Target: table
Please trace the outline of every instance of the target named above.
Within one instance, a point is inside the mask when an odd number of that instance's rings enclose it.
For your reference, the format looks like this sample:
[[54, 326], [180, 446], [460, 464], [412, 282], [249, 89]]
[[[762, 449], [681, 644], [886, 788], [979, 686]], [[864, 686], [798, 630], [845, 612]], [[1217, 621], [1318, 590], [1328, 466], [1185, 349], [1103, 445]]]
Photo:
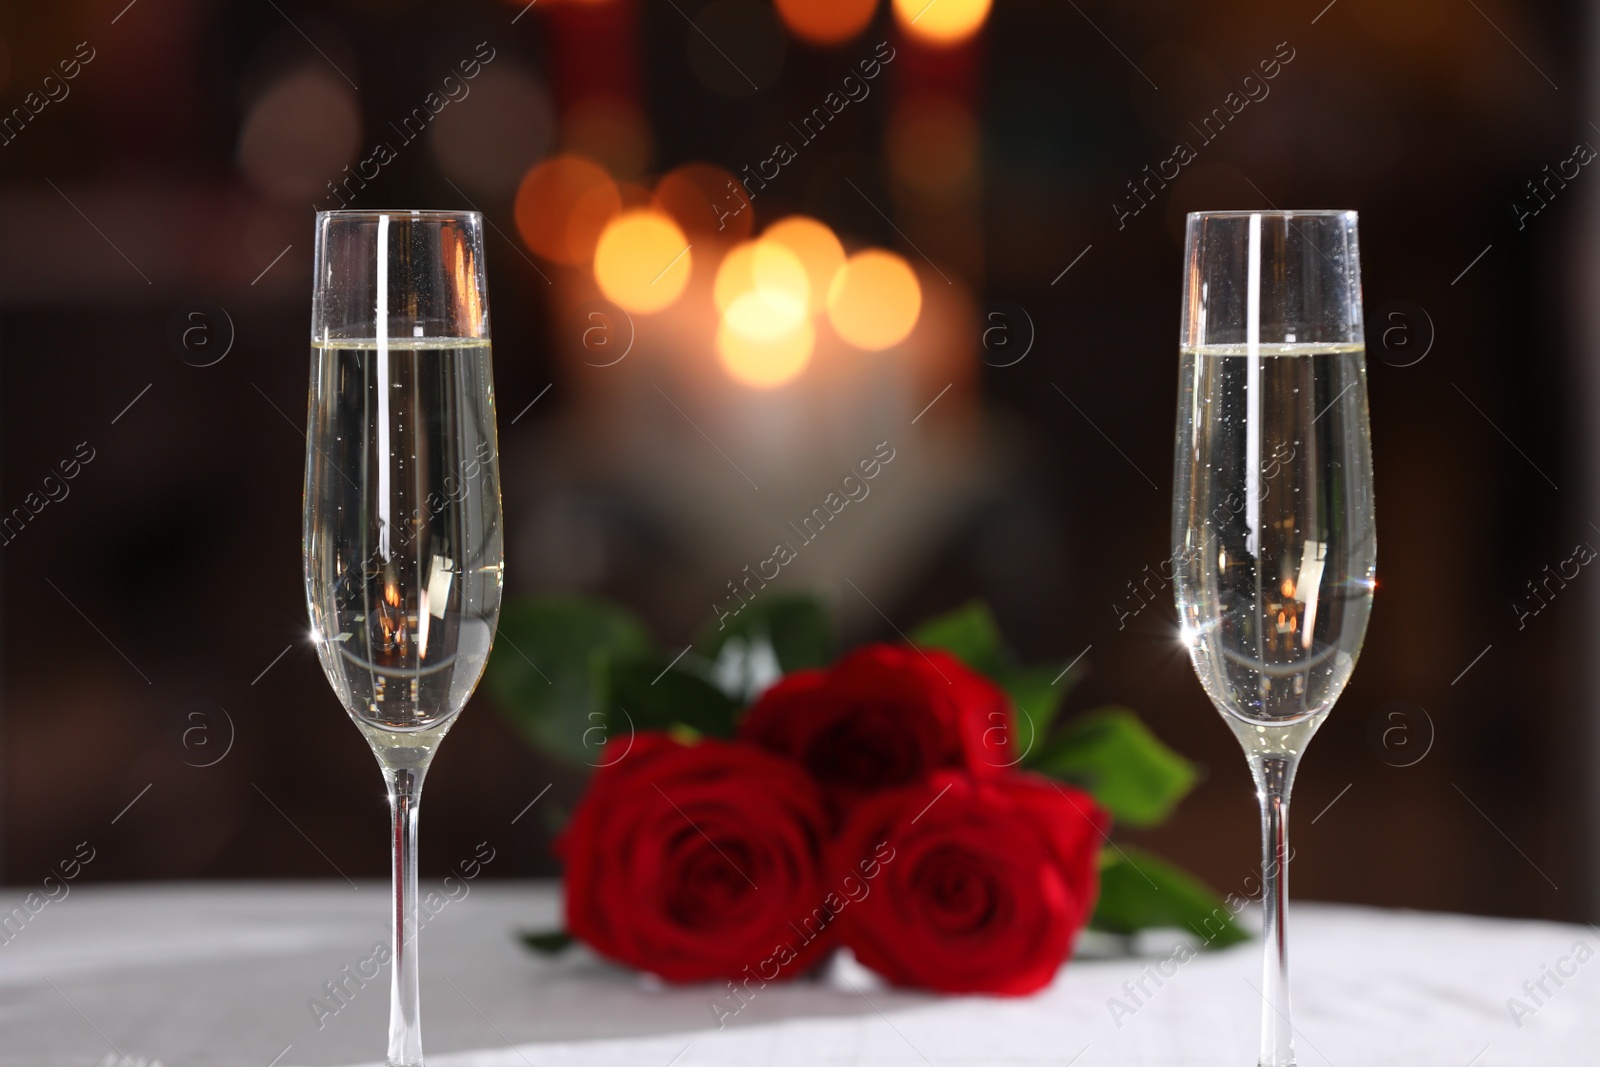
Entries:
[[[513, 939], [514, 930], [556, 925], [560, 890], [551, 883], [483, 881], [441, 910], [422, 932], [425, 1038], [430, 1067], [957, 1067], [961, 1065], [1205, 1065], [1253, 1067], [1259, 1007], [1259, 944], [1253, 943], [1162, 968], [1171, 944], [1152, 937], [1141, 958], [1077, 959], [1040, 995], [1026, 999], [944, 998], [884, 988], [851, 963], [820, 980], [766, 988], [719, 1031], [709, 1004], [726, 987], [667, 987], [574, 949], [556, 958], [535, 957]], [[363, 963], [386, 936], [386, 885], [280, 884], [81, 886], [37, 912], [0, 947], [0, 1065], [37, 1067], [142, 1067], [316, 1067], [382, 1062], [387, 1018], [387, 972], [362, 986]], [[1297, 1044], [1301, 1067], [1591, 1065], [1600, 1043], [1600, 933], [1590, 927], [1300, 903], [1292, 913]], [[342, 1001], [325, 993], [349, 966]], [[8, 910], [23, 892], [0, 892]], [[1512, 1017], [1513, 996], [1530, 1010]]]

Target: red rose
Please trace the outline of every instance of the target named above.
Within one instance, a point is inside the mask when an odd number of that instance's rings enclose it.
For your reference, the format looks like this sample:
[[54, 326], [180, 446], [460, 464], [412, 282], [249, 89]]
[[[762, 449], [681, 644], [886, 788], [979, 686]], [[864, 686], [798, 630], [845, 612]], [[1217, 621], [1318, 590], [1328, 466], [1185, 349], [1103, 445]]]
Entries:
[[757, 700], [740, 724], [740, 737], [801, 762], [824, 789], [837, 814], [867, 793], [913, 783], [939, 768], [961, 768], [977, 774], [994, 774], [1012, 764], [1012, 713], [1004, 692], [945, 652], [879, 644], [862, 648], [829, 669], [798, 671], [783, 678]]
[[679, 983], [736, 977], [745, 969], [763, 966], [765, 981], [800, 973], [832, 939], [832, 930], [821, 904], [820, 866], [825, 817], [818, 787], [794, 764], [747, 745], [711, 740], [687, 745], [661, 733], [639, 733], [626, 757], [596, 772], [582, 803], [555, 848], [566, 861], [566, 919], [568, 931], [605, 956]]
[[1098, 857], [1108, 819], [1085, 792], [1022, 772], [985, 780], [947, 771], [913, 787], [875, 795], [858, 806], [830, 853], [830, 869], [840, 876], [862, 872], [872, 879], [870, 892], [842, 910], [836, 923], [841, 937], [861, 962], [894, 983], [954, 993], [1026, 994], [1048, 985], [1069, 954], [1077, 932], [1087, 921], [1098, 893]]

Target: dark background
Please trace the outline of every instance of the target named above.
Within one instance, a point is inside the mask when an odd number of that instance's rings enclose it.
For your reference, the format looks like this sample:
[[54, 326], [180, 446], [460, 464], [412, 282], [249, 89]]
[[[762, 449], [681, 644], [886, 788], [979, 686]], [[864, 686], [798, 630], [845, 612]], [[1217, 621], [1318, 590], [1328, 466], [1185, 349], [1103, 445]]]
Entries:
[[[1519, 228], [1515, 204], [1580, 141], [1600, 142], [1585, 107], [1580, 6], [1477, 0], [1105, 4], [999, 0], [977, 42], [936, 56], [897, 30], [885, 3], [863, 36], [830, 50], [790, 40], [759, 91], [732, 96], [708, 83], [700, 20], [735, 61], [772, 65], [758, 12], [619, 0], [590, 35], [559, 32], [577, 0], [508, 3], [99, 1], [4, 7], [0, 21], [0, 103], [11, 109], [85, 39], [96, 57], [0, 154], [0, 499], [9, 511], [85, 441], [93, 461], [0, 551], [4, 672], [0, 742], [0, 877], [28, 885], [86, 839], [97, 849], [90, 879], [383, 877], [387, 870], [382, 781], [307, 644], [299, 544], [312, 204], [266, 196], [239, 166], [241, 128], [268, 85], [297, 70], [352, 77], [364, 147], [481, 40], [550, 89], [554, 151], [586, 71], [624, 85], [648, 121], [642, 178], [695, 159], [735, 169], [766, 156], [782, 121], [811, 107], [875, 41], [891, 39], [904, 55], [758, 205], [763, 222], [800, 209], [924, 267], [920, 248], [970, 291], [963, 386], [988, 456], [981, 488], [920, 531], [872, 599], [899, 626], [981, 595], [1027, 658], [1085, 659], [1067, 712], [1111, 701], [1135, 707], [1166, 741], [1208, 767], [1207, 779], [1169, 825], [1138, 837], [1228, 891], [1258, 864], [1254, 801], [1244, 763], [1178, 649], [1167, 599], [1118, 624], [1127, 584], [1167, 554], [1182, 212], [1199, 208], [1350, 207], [1361, 213], [1380, 538], [1379, 591], [1360, 669], [1305, 761], [1296, 793], [1297, 897], [1512, 915], [1597, 918], [1588, 612], [1600, 589], [1586, 572], [1521, 629], [1512, 603], [1581, 541], [1600, 542], [1586, 498], [1583, 224], [1595, 177], [1584, 171]], [[502, 232], [489, 243], [512, 594], [581, 589], [616, 597], [641, 611], [669, 649], [690, 640], [747, 556], [709, 560], [676, 544], [619, 470], [558, 498], [550, 483], [586, 463], [584, 395], [559, 355], [572, 338], [535, 261], [516, 242], [510, 191], [472, 197]], [[548, 817], [578, 794], [582, 779], [533, 755], [480, 693], [451, 735], [429, 779], [422, 868], [441, 871], [486, 838], [502, 843], [493, 876], [553, 874]], [[956, 88], [981, 129], [981, 185], [946, 214], [912, 205], [881, 165], [888, 110], [916, 80]], [[1151, 205], [1120, 227], [1112, 203], [1282, 41], [1295, 59]], [[357, 206], [468, 206], [420, 143], [383, 170]], [[196, 301], [225, 308], [235, 339], [225, 359], [204, 368], [171, 335]], [[1005, 368], [983, 346], [984, 311], [1024, 308], [1038, 335], [1026, 359]], [[879, 614], [846, 604], [833, 580], [848, 641], [894, 637]], [[528, 818], [511, 821], [550, 782], [556, 789]], [[553, 381], [553, 390], [513, 426], [508, 418]], [[796, 492], [819, 499], [830, 479], [814, 478]]]

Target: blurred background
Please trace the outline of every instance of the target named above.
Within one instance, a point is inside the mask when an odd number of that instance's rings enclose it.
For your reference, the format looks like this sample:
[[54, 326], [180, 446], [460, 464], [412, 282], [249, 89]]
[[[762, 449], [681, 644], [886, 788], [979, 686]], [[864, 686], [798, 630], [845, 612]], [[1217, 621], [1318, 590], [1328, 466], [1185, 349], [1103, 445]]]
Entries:
[[[387, 872], [384, 793], [364, 741], [339, 708], [307, 640], [300, 548], [312, 211], [343, 206], [477, 208], [487, 216], [511, 594], [582, 592], [620, 599], [675, 648], [704, 628], [744, 573], [881, 445], [895, 458], [781, 578], [831, 601], [846, 642], [891, 638], [923, 618], [981, 596], [1028, 660], [1076, 660], [1083, 676], [1065, 711], [1124, 703], [1208, 772], [1196, 794], [1144, 843], [1233, 892], [1259, 864], [1255, 803], [1244, 762], [1177, 645], [1170, 590], [1153, 577], [1168, 551], [1182, 215], [1197, 208], [1340, 207], [1361, 212], [1380, 541], [1379, 592], [1360, 668], [1306, 761], [1296, 790], [1297, 897], [1510, 915], [1600, 919], [1592, 636], [1600, 616], [1600, 576], [1550, 580], [1600, 536], [1593, 500], [1593, 278], [1595, 107], [1586, 107], [1587, 27], [1578, 4], [1485, 0], [1296, 0], [1292, 4], [1074, 0], [251, 0], [92, 0], [0, 8], [0, 879], [30, 884], [88, 840], [91, 880], [380, 878]], [[463, 716], [431, 773], [422, 869], [438, 873], [493, 840], [496, 876], [553, 874], [552, 819], [583, 784], [526, 748], [483, 690]]]

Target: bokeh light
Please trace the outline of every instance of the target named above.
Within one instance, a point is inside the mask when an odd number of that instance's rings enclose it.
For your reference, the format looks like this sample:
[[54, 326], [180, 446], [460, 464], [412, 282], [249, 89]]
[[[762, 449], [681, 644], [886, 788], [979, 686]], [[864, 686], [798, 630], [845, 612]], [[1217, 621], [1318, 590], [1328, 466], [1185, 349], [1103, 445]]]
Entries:
[[893, 7], [899, 23], [908, 34], [926, 43], [943, 46], [956, 44], [969, 38], [979, 30], [986, 19], [991, 5], [991, 0], [893, 0]]
[[785, 25], [797, 36], [814, 44], [825, 45], [840, 44], [859, 34], [871, 22], [878, 0], [775, 0], [775, 6]]
[[818, 314], [825, 309], [829, 290], [833, 280], [845, 261], [844, 249], [831, 229], [816, 219], [795, 214], [776, 222], [763, 233], [761, 240], [785, 247], [795, 255], [804, 266], [810, 289], [810, 311]]
[[899, 255], [880, 249], [868, 249], [849, 258], [835, 277], [829, 291], [827, 307], [830, 323], [841, 338], [856, 347], [871, 351], [886, 349], [905, 339], [915, 326], [920, 313], [922, 300], [920, 286], [913, 271]]
[[[713, 301], [720, 312], [728, 313], [739, 299], [753, 292], [761, 292], [794, 309], [792, 317], [796, 320], [812, 311], [814, 307], [810, 277], [802, 260], [788, 247], [764, 238], [737, 245], [723, 260], [713, 284]], [[779, 328], [787, 329], [791, 322]]]
[[[241, 131], [237, 155], [239, 167], [255, 187], [274, 200], [299, 203], [330, 198], [329, 182], [346, 197], [353, 196], [369, 180], [377, 176], [379, 163], [374, 160], [361, 167], [355, 159], [361, 127], [358, 107], [348, 86], [335, 76], [313, 67], [289, 74], [268, 88], [251, 108]], [[348, 189], [341, 183], [350, 178]]]
[[763, 236], [760, 240], [745, 242], [732, 249], [720, 265], [713, 287], [713, 300], [722, 314], [715, 345], [724, 368], [735, 380], [754, 388], [774, 388], [796, 377], [811, 360], [815, 344], [813, 288], [807, 266], [791, 247]]
[[795, 307], [797, 316], [804, 316], [811, 311], [811, 286], [804, 264], [789, 248], [771, 241], [763, 240], [758, 242], [751, 260], [751, 275], [756, 291], [779, 298]]
[[783, 288], [757, 286], [741, 294], [732, 301], [724, 313], [724, 321], [743, 337], [772, 342], [792, 332], [808, 318], [804, 296]]
[[541, 83], [527, 71], [504, 61], [483, 69], [468, 85], [470, 90], [459, 106], [449, 106], [439, 113], [431, 128], [430, 147], [441, 172], [462, 188], [484, 196], [501, 197], [513, 191], [528, 168], [546, 155], [551, 145], [554, 122], [550, 100]]
[[705, 163], [689, 163], [673, 170], [661, 178], [654, 191], [655, 202], [665, 211], [693, 238], [719, 239], [726, 241], [743, 241], [753, 229], [755, 209], [732, 173], [714, 165]]
[[683, 232], [671, 218], [659, 210], [644, 209], [622, 213], [605, 226], [595, 249], [594, 266], [596, 280], [603, 294], [617, 305], [631, 312], [650, 313], [662, 310], [677, 300], [688, 283], [692, 267], [692, 254]]
[[[724, 318], [718, 330], [716, 348], [721, 363], [729, 375], [737, 381], [753, 388], [772, 389], [791, 381], [803, 371], [811, 359], [815, 345], [815, 331], [810, 317], [800, 316], [788, 331], [776, 332], [770, 329], [772, 302], [767, 294], [753, 291], [743, 295]], [[763, 336], [749, 336], [739, 326], [761, 322]]]
[[737, 245], [729, 251], [720, 264], [713, 285], [713, 301], [719, 312], [725, 312], [735, 299], [755, 288], [753, 268], [756, 241], [748, 241]]
[[928, 206], [944, 206], [976, 190], [980, 135], [977, 121], [970, 108], [958, 101], [938, 96], [920, 96], [901, 103], [892, 111], [886, 133], [886, 154], [891, 174], [902, 187], [913, 193]]
[[574, 263], [587, 263], [593, 260], [597, 243], [606, 225], [630, 206], [637, 206], [628, 200], [627, 187], [606, 184], [593, 186], [582, 193], [574, 203], [564, 228], [565, 245], [569, 249], [570, 261]]
[[596, 242], [604, 226], [621, 211], [621, 197], [614, 182], [601, 166], [583, 157], [562, 155], [534, 166], [523, 179], [516, 195], [515, 220], [519, 234], [530, 249], [547, 260], [568, 265], [584, 264], [592, 258]]

